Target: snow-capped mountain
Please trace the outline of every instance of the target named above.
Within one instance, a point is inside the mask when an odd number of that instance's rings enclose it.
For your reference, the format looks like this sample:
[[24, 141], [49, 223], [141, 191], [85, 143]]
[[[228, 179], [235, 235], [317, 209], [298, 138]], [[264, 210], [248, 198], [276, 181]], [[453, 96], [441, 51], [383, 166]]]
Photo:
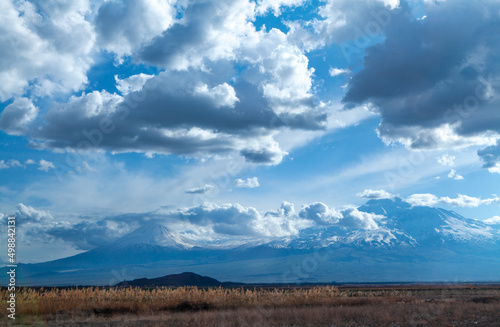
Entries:
[[435, 242], [445, 243], [450, 242], [494, 242], [499, 240], [500, 235], [498, 229], [494, 230], [491, 226], [476, 220], [466, 218], [454, 212], [438, 208], [419, 206], [413, 206], [397, 197], [396, 199], [371, 200], [359, 208], [360, 211], [383, 215], [387, 218], [382, 221], [383, 226], [393, 231], [398, 231], [412, 238], [421, 246], [429, 245]]
[[162, 225], [156, 224], [144, 226], [136, 230], [111, 244], [107, 247], [115, 249], [126, 248], [132, 246], [142, 245], [156, 247], [154, 246], [178, 250], [187, 250], [196, 246], [191, 244], [189, 240], [178, 233], [174, 232]]
[[499, 230], [479, 221], [463, 217], [454, 212], [432, 207], [415, 207], [399, 198], [393, 199], [371, 200], [357, 210], [374, 214], [384, 217], [376, 221], [380, 227], [373, 229], [357, 229], [342, 227], [337, 225], [313, 227], [299, 231], [299, 235], [269, 242], [269, 245], [278, 248], [288, 248], [303, 249], [350, 245], [362, 247], [416, 247], [435, 246], [439, 244], [446, 244], [450, 245], [458, 243], [466, 244], [467, 242], [490, 244], [500, 239]]
[[381, 281], [500, 280], [500, 229], [473, 219], [465, 218], [454, 212], [432, 207], [413, 206], [398, 198], [369, 201], [357, 209], [362, 212], [377, 215], [376, 228], [355, 228], [334, 224], [317, 226], [301, 230], [298, 235], [272, 239], [246, 240], [235, 242], [205, 242], [195, 241], [160, 225], [144, 226], [109, 245], [70, 257], [40, 264], [20, 264], [18, 268], [18, 280], [19, 284], [44, 285], [90, 284], [113, 284], [125, 279], [140, 277], [152, 277], [187, 271], [213, 276], [218, 279], [246, 282], [359, 281]]

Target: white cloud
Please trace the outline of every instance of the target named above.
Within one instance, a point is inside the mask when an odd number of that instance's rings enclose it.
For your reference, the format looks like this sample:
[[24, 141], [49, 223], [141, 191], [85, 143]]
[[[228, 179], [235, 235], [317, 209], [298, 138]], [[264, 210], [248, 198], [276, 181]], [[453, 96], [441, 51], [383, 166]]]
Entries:
[[425, 194], [414, 194], [410, 196], [406, 199], [407, 202], [415, 206], [433, 206], [439, 203], [439, 198], [432, 194], [427, 194], [429, 193]]
[[357, 194], [358, 197], [370, 199], [377, 199], [392, 198], [394, 195], [382, 189], [378, 190], [366, 189], [362, 192]]
[[[483, 133], [473, 136], [463, 137], [456, 132], [457, 125], [445, 123], [438, 127], [431, 127], [424, 129], [413, 126], [400, 126], [387, 123], [377, 128], [377, 133], [384, 143], [389, 144], [399, 143], [405, 145], [408, 149], [432, 150], [464, 149], [472, 146], [485, 145], [490, 145], [495, 143], [497, 138], [494, 134], [488, 133]], [[391, 132], [392, 136], [386, 134]]]
[[376, 221], [384, 218], [384, 216], [378, 215], [372, 213], [368, 213], [360, 211], [356, 208], [352, 207], [342, 211], [342, 218], [336, 224], [343, 227], [352, 228], [357, 228], [371, 230], [377, 229], [379, 227]]
[[12, 159], [8, 161], [8, 165], [11, 167], [23, 167], [25, 166], [18, 161], [19, 160]]
[[[315, 69], [308, 66], [308, 58], [297, 47], [288, 45], [282, 40], [283, 44], [273, 48], [263, 49], [266, 53], [259, 68], [260, 72], [264, 74], [264, 81], [262, 85], [264, 95], [271, 105], [274, 111], [279, 114], [284, 113], [290, 113], [299, 114], [311, 110], [313, 106], [312, 101], [312, 76]], [[281, 32], [273, 30], [268, 34], [260, 37], [274, 38], [273, 33], [278, 39]]]
[[447, 154], [445, 154], [443, 155], [438, 157], [437, 160], [438, 163], [444, 166], [448, 166], [453, 167], [455, 164], [455, 156]]
[[255, 3], [244, 0], [220, 0], [216, 2], [202, 2], [188, 3], [183, 12], [183, 17], [160, 35], [156, 37], [138, 50], [138, 58], [147, 63], [166, 67], [177, 70], [185, 70], [191, 67], [203, 68], [207, 60], [214, 62], [221, 59], [232, 60], [237, 57], [237, 52], [242, 44], [251, 42], [255, 36], [256, 30], [251, 22], [254, 18]]
[[288, 152], [282, 150], [277, 142], [271, 137], [262, 138], [259, 142], [253, 142], [248, 145], [247, 148], [241, 150], [240, 153], [248, 162], [259, 164], [275, 165], [280, 163], [284, 156], [288, 155]]
[[180, 232], [187, 230], [191, 231], [196, 230], [211, 230], [210, 239], [219, 239], [226, 236], [268, 237], [278, 237], [296, 235], [300, 229], [303, 229], [311, 226], [312, 222], [296, 216], [292, 204], [285, 201], [278, 210], [267, 211], [262, 213], [252, 207], [246, 207], [236, 203], [217, 204], [208, 202], [203, 203], [202, 205], [172, 210], [162, 208], [149, 213], [148, 216], [161, 221], [168, 221], [170, 225], [175, 225], [175, 222], [182, 222], [182, 225], [177, 225]]
[[76, 167], [75, 170], [80, 173], [85, 172], [92, 172], [96, 171], [87, 163], [89, 162], [83, 161], [81, 165]]
[[494, 217], [487, 219], [483, 220], [484, 223], [494, 225], [500, 225], [500, 216], [494, 216]]
[[332, 224], [336, 223], [343, 217], [342, 213], [333, 209], [328, 208], [326, 204], [320, 202], [316, 202], [309, 205], [304, 205], [299, 213], [299, 217], [313, 221], [319, 225]]
[[281, 13], [281, 7], [294, 7], [302, 5], [305, 1], [306, 0], [258, 0], [257, 3], [256, 12], [260, 15], [264, 15], [268, 10], [272, 11], [275, 16], [278, 17]]
[[342, 211], [331, 210], [325, 204], [317, 202], [310, 205], [303, 206], [299, 214], [295, 214], [294, 205], [285, 201], [278, 210], [267, 211], [262, 214], [253, 207], [244, 207], [238, 204], [227, 204], [219, 205], [207, 202], [199, 206], [174, 210], [161, 210], [155, 212], [158, 216], [169, 217], [187, 221], [198, 226], [210, 226], [214, 232], [220, 234], [253, 236], [278, 237], [298, 234], [298, 230], [310, 227], [315, 224], [322, 225], [336, 225], [340, 227], [351, 229], [374, 229], [378, 228], [377, 220], [383, 219], [383, 216], [358, 211], [356, 208], [350, 207]]
[[38, 169], [42, 171], [48, 172], [50, 170], [55, 168], [54, 164], [51, 162], [47, 161], [43, 159], [42, 158], [39, 162], [39, 166]]
[[19, 223], [35, 223], [33, 222], [40, 223], [48, 223], [54, 220], [53, 216], [50, 212], [36, 209], [30, 206], [25, 205], [20, 202], [17, 206], [16, 216], [19, 220]]
[[239, 188], [255, 188], [260, 186], [259, 182], [257, 177], [253, 177], [251, 178], [247, 178], [246, 180], [240, 179], [236, 179], [234, 185]]
[[177, 10], [174, 7], [175, 1], [168, 0], [164, 1], [160, 0], [112, 0], [110, 1], [105, 1], [99, 9], [95, 19], [95, 26], [97, 33], [97, 41], [100, 46], [109, 51], [115, 53], [120, 57], [130, 55], [142, 45], [151, 41], [174, 23]]
[[280, 210], [282, 211], [282, 215], [285, 216], [290, 216], [295, 214], [295, 209], [294, 204], [286, 201], [284, 201], [281, 205]]
[[35, 161], [31, 159], [27, 159], [24, 163], [24, 165], [32, 165], [37, 163]]
[[0, 10], [2, 17], [0, 24], [0, 42], [2, 46], [0, 53], [2, 60], [0, 67], [0, 101], [5, 101], [13, 97], [21, 96], [29, 89], [34, 96], [42, 96], [62, 92], [78, 91], [87, 81], [86, 73], [92, 63], [92, 57], [95, 35], [92, 25], [86, 19], [90, 6], [88, 0], [77, 0], [66, 3], [54, 0], [35, 2], [6, 0], [0, 2]]
[[356, 207], [349, 207], [341, 211], [338, 211], [334, 209], [328, 208], [328, 206], [320, 202], [316, 202], [310, 205], [303, 206], [299, 213], [299, 217], [313, 221], [319, 225], [334, 225], [347, 228], [360, 229], [377, 229], [378, 225], [376, 221], [385, 218], [382, 216], [359, 211]]
[[199, 85], [195, 88], [193, 93], [196, 95], [200, 95], [209, 98], [214, 103], [216, 107], [234, 107], [235, 103], [239, 101], [236, 95], [234, 88], [226, 83], [224, 83], [213, 87], [209, 89], [207, 84], [203, 84]]
[[207, 184], [205, 186], [197, 188], [192, 188], [187, 190], [186, 193], [189, 194], [203, 194], [207, 193], [215, 188], [213, 185]]
[[346, 74], [350, 74], [351, 73], [349, 69], [329, 68], [329, 75], [333, 77], [340, 75]]
[[500, 204], [500, 198], [497, 197], [485, 199], [478, 198], [460, 194], [455, 198], [445, 197], [438, 197], [435, 195], [426, 193], [428, 194], [414, 194], [407, 198], [406, 201], [413, 205], [418, 206], [433, 206], [442, 204], [447, 205], [459, 207], [477, 207], [481, 205]]
[[413, 194], [406, 199], [407, 202], [415, 206], [433, 206], [439, 203], [439, 198], [436, 196], [432, 194]]
[[442, 203], [453, 206], [464, 207], [477, 207], [480, 205], [485, 204], [489, 204], [490, 200], [491, 199], [482, 200], [479, 198], [467, 196], [467, 195], [460, 194], [456, 197], [458, 198], [441, 197], [439, 200], [440, 203]]
[[383, 28], [389, 24], [392, 18], [392, 13], [388, 10], [395, 8], [399, 5], [399, 1], [387, 0], [376, 1], [354, 0], [328, 0], [319, 9], [319, 14], [322, 19], [316, 19], [313, 25], [316, 31], [317, 38], [320, 38], [322, 43], [329, 43], [334, 42], [341, 45], [343, 52], [347, 41], [354, 41], [355, 47], [357, 52], [362, 53], [363, 47], [367, 47], [377, 37], [382, 35]]
[[3, 160], [0, 160], [0, 169], [18, 168], [25, 168], [25, 165], [24, 165], [20, 162], [19, 161], [14, 159], [11, 159], [7, 161]]
[[496, 173], [500, 174], [500, 162], [497, 162], [496, 164], [487, 168], [490, 173]]
[[124, 95], [132, 92], [139, 91], [143, 88], [144, 84], [151, 78], [155, 76], [142, 73], [130, 76], [121, 80], [117, 75], [114, 76], [116, 83], [116, 88]]
[[463, 176], [458, 174], [454, 169], [453, 169], [449, 172], [448, 177], [456, 180], [463, 180], [464, 178]]

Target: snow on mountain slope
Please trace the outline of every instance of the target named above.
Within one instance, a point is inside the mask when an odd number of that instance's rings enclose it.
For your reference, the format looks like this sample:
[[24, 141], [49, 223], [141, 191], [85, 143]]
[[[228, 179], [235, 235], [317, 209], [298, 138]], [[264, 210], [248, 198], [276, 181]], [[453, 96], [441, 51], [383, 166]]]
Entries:
[[491, 242], [498, 241], [500, 236], [497, 230], [486, 224], [476, 220], [466, 218], [454, 212], [438, 208], [419, 206], [413, 206], [396, 197], [395, 199], [371, 200], [359, 208], [360, 211], [385, 215], [386, 219], [381, 222], [382, 225], [392, 231], [399, 231], [413, 239], [421, 245], [435, 245], [436, 243], [459, 242]]
[[193, 248], [195, 245], [190, 243], [188, 239], [162, 225], [156, 224], [144, 226], [138, 229], [109, 245], [109, 247], [114, 249], [127, 247], [140, 244], [145, 245], [162, 247], [180, 250], [185, 250]]
[[479, 221], [474, 220], [470, 219], [460, 219], [456, 213], [456, 216], [446, 215], [445, 220], [446, 225], [441, 228], [440, 232], [446, 236], [450, 236], [454, 239], [458, 241], [492, 241], [498, 238], [498, 231], [496, 231], [491, 227]]
[[292, 236], [270, 242], [269, 246], [276, 248], [303, 249], [316, 249], [330, 247], [337, 247], [346, 245], [376, 247], [411, 246], [417, 243], [415, 240], [397, 230], [391, 230], [385, 227], [381, 227], [377, 229], [354, 229], [336, 226], [323, 226], [319, 227], [313, 227], [301, 230], [297, 236]]

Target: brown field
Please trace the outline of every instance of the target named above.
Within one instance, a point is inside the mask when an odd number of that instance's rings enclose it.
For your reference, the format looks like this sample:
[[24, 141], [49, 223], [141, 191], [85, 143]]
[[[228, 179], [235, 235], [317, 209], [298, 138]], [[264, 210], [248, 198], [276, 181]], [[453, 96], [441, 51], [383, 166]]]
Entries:
[[[158, 288], [152, 289], [130, 288], [107, 288], [45, 289], [21, 288], [16, 293], [16, 325], [64, 326], [246, 326], [436, 326], [500, 326], [500, 286], [488, 286], [462, 285], [458, 286], [416, 286], [364, 287], [356, 286], [346, 287], [322, 286], [297, 288], [212, 288], [208, 289], [188, 288]], [[1, 289], [0, 304], [6, 309], [7, 290]], [[0, 314], [2, 325], [10, 324], [7, 320], [7, 310], [1, 309]]]

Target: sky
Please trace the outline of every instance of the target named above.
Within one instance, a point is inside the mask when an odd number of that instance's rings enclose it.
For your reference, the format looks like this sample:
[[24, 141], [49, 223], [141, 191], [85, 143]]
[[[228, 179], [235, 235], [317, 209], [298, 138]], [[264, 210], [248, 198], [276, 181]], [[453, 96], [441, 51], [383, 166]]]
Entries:
[[107, 0], [44, 1], [8, 0], [0, 2], [0, 197], [1, 241], [6, 241], [6, 218], [16, 215], [18, 262], [39, 262], [65, 257], [108, 244], [145, 224], [160, 223], [189, 237], [206, 241], [287, 236], [335, 217], [358, 228], [373, 228], [372, 220], [355, 209], [370, 199], [401, 197], [413, 205], [437, 206], [486, 222], [500, 221], [500, 2], [495, 0], [323, 0]]

